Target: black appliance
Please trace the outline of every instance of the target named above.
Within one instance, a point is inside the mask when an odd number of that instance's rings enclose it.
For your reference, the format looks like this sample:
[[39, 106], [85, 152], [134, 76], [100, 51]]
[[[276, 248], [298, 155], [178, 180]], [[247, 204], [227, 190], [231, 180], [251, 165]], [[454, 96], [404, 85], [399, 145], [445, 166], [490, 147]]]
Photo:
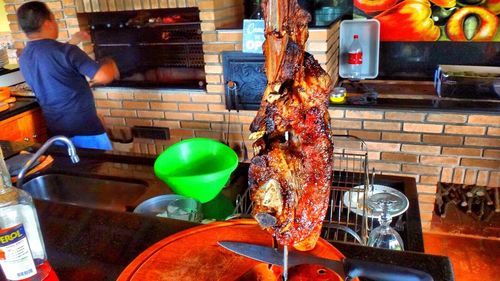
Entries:
[[222, 55], [225, 89], [225, 97], [226, 109], [231, 110], [257, 110], [260, 106], [261, 101], [267, 82], [267, 78], [264, 71], [264, 56], [260, 54], [237, 52], [223, 52]]
[[95, 56], [97, 60], [110, 57], [116, 61], [121, 75], [120, 80], [114, 81], [110, 86], [122, 86], [165, 88], [204, 88], [206, 84], [204, 68], [203, 43], [198, 8], [177, 8], [175, 9], [162, 9], [110, 12], [79, 13], [78, 18], [81, 26], [88, 26], [94, 48]]

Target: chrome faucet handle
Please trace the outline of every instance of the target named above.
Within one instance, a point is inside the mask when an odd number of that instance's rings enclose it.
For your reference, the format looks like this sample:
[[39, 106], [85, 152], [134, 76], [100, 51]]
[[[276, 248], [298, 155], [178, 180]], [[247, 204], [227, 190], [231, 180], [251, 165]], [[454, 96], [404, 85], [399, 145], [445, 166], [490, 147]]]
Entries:
[[19, 172], [17, 178], [17, 182], [16, 184], [17, 188], [22, 189], [22, 187], [26, 174], [35, 161], [39, 159], [48, 149], [55, 142], [59, 141], [65, 144], [68, 148], [68, 154], [71, 159], [72, 163], [78, 163], [80, 160], [77, 154], [76, 149], [74, 145], [68, 137], [62, 136], [54, 136], [45, 142], [37, 151], [34, 155], [29, 158], [29, 159], [23, 166]]

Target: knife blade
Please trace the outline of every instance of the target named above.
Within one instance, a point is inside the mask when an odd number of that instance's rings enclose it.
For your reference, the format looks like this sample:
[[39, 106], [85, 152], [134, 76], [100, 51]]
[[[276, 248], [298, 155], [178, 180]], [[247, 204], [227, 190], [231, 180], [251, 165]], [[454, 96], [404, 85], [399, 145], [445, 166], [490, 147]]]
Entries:
[[[340, 261], [331, 260], [297, 252], [289, 252], [288, 261], [289, 268], [301, 264], [317, 264], [322, 265], [336, 272], [343, 280], [350, 280], [357, 277], [363, 277], [375, 280], [386, 281], [431, 281], [434, 279], [428, 274], [418, 270], [399, 266], [383, 264], [374, 262], [370, 262], [346, 258]], [[219, 241], [218, 244], [228, 250], [235, 253], [258, 261], [283, 267], [283, 251], [269, 247], [246, 243], [227, 241]]]

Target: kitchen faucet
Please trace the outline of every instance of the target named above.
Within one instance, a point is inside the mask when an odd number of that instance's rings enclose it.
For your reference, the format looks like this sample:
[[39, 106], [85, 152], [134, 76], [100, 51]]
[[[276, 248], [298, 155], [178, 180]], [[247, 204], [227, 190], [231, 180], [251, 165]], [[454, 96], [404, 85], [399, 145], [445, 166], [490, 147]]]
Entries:
[[72, 142], [67, 137], [63, 136], [54, 136], [45, 142], [37, 151], [33, 156], [31, 156], [21, 169], [17, 177], [17, 185], [16, 183], [17, 188], [22, 189], [23, 182], [27, 172], [31, 166], [38, 158], [42, 156], [45, 151], [54, 143], [58, 141], [65, 143], [68, 148], [68, 154], [71, 159], [72, 163], [78, 163], [80, 160], [76, 152], [76, 149]]

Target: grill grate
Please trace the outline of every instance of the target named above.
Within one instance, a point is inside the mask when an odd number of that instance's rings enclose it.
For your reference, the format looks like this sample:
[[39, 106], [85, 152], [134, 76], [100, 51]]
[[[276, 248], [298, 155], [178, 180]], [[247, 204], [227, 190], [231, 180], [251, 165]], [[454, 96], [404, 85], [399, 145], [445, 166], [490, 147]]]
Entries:
[[[110, 86], [145, 86], [149, 85], [166, 86], [184, 86], [190, 84], [195, 88], [205, 87], [203, 42], [198, 8], [178, 8], [176, 9], [163, 9], [94, 13], [79, 14], [79, 20], [88, 24], [94, 47], [94, 52], [97, 60], [110, 57], [116, 61], [121, 75], [121, 80], [115, 82]], [[182, 76], [174, 75], [160, 77], [154, 73], [182, 73]]]

